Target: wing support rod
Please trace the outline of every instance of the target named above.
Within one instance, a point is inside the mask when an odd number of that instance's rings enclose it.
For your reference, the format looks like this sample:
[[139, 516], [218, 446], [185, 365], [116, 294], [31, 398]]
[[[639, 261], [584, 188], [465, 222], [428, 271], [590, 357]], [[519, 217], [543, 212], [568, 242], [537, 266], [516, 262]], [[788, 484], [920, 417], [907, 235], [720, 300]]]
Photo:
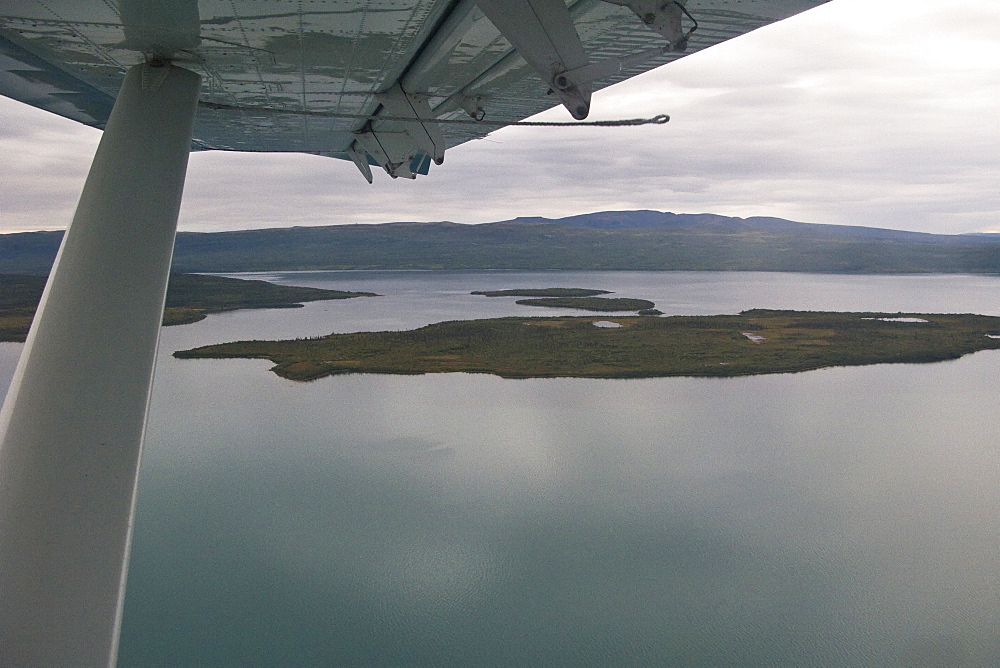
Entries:
[[589, 60], [564, 0], [476, 0], [479, 8], [522, 57], [537, 73], [577, 120], [585, 119], [589, 113], [592, 88], [589, 84], [574, 80], [570, 72], [588, 65]]
[[4, 665], [115, 665], [141, 447], [155, 355], [200, 82], [198, 74], [164, 63], [136, 65], [128, 71], [98, 148], [73, 219], [63, 241], [0, 416], [0, 656]]

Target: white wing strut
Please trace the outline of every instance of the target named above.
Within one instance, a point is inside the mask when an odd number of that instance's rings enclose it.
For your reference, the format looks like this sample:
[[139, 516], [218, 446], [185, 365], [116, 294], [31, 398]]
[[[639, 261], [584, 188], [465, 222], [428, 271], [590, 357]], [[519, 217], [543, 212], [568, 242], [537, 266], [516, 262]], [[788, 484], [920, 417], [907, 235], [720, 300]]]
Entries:
[[134, 493], [155, 354], [200, 82], [199, 75], [167, 64], [134, 66], [127, 74], [99, 146], [74, 217], [63, 242], [0, 417], [0, 656], [4, 665], [114, 665], [134, 507]]

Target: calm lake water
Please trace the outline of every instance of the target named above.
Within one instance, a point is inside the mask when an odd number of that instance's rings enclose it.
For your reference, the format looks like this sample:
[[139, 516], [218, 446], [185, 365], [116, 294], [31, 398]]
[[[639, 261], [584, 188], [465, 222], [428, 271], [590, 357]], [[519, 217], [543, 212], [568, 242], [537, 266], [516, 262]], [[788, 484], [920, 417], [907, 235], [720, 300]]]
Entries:
[[[309, 336], [339, 331], [410, 328], [446, 319], [560, 313], [467, 294], [473, 290], [519, 287], [589, 287], [652, 300], [667, 314], [732, 313], [751, 308], [1000, 313], [1000, 278], [972, 276], [877, 277], [742, 273], [295, 272], [254, 275], [281, 283], [379, 292], [384, 297], [308, 304], [303, 309], [235, 312], [163, 331], [142, 473], [120, 660], [121, 666], [236, 665], [998, 665], [1000, 655], [1000, 354], [991, 350], [950, 362], [925, 365], [882, 365], [734, 379], [514, 380], [463, 374], [416, 376], [352, 375], [298, 384], [272, 375], [267, 361], [172, 359], [176, 349], [236, 339]], [[0, 345], [0, 368], [8, 378], [20, 346]]]

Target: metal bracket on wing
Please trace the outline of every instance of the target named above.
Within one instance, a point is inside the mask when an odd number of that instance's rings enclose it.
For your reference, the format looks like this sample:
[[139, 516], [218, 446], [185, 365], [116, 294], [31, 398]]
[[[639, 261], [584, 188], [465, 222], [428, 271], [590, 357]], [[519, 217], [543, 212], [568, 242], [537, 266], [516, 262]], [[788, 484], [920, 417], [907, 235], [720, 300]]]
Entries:
[[467, 95], [462, 92], [456, 92], [449, 97], [443, 102], [434, 108], [432, 112], [434, 116], [439, 118], [457, 109], [461, 109], [466, 112], [471, 119], [478, 121], [483, 121], [487, 115], [484, 106], [486, 98], [475, 95]]
[[435, 163], [439, 165], [443, 163], [446, 144], [442, 133], [438, 124], [423, 122], [419, 119], [434, 118], [426, 95], [411, 94], [407, 93], [397, 84], [386, 92], [376, 95], [376, 99], [385, 108], [389, 115], [399, 118], [412, 118], [414, 122], [404, 122], [405, 133], [426, 153], [432, 157]]
[[532, 67], [577, 120], [582, 120], [589, 114], [591, 90], [590, 84], [573, 79], [572, 72], [590, 63], [564, 0], [476, 0], [478, 7], [515, 49], [520, 56]]
[[[668, 40], [672, 51], [678, 53], [684, 52], [687, 48], [690, 36], [698, 28], [697, 23], [684, 6], [685, 0], [604, 0], [612, 4], [628, 7], [648, 26]], [[683, 30], [682, 19], [685, 14], [695, 24], [687, 33]]]
[[370, 182], [369, 175], [370, 169], [366, 171], [367, 163], [363, 152], [367, 152], [392, 178], [404, 178], [415, 179], [418, 174], [427, 174], [431, 158], [422, 151], [405, 132], [375, 131], [369, 127], [360, 132], [353, 133], [354, 141], [347, 153]]
[[368, 154], [391, 176], [395, 178], [400, 175], [392, 173], [398, 163], [393, 163], [386, 152], [383, 148], [376, 133], [369, 128], [361, 132], [353, 134], [355, 141], [352, 147], [359, 145]]
[[446, 142], [438, 125], [428, 120], [435, 118], [425, 95], [408, 94], [397, 84], [389, 90], [375, 96], [386, 118], [384, 124], [378, 115], [367, 123], [364, 129], [352, 134], [354, 140], [344, 151], [358, 168], [369, 183], [373, 181], [368, 155], [393, 178], [403, 177], [413, 179], [419, 174], [426, 174], [431, 160], [438, 164], [443, 164]]
[[466, 96], [459, 93], [456, 99], [457, 104], [473, 119], [479, 121], [484, 120], [486, 112], [483, 105], [484, 101], [482, 97], [478, 96]]

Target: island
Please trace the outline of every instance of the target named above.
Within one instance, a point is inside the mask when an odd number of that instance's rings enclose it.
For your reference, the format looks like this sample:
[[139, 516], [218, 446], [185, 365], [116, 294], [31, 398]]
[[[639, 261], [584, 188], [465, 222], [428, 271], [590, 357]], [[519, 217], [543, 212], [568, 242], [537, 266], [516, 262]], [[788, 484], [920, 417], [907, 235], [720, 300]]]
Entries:
[[650, 301], [641, 299], [600, 297], [596, 295], [611, 294], [611, 291], [594, 289], [554, 287], [556, 288], [522, 288], [472, 292], [471, 294], [492, 297], [512, 296], [529, 298], [516, 300], [515, 304], [522, 305], [555, 308], [564, 308], [605, 312], [621, 312], [636, 311], [644, 315], [658, 315], [662, 312], [653, 313], [655, 304]]
[[486, 373], [508, 378], [572, 377], [601, 378], [634, 378], [680, 376], [723, 377], [807, 371], [825, 367], [893, 363], [918, 363], [954, 359], [979, 350], [1000, 348], [1000, 317], [964, 314], [911, 314], [808, 312], [754, 309], [734, 315], [653, 317], [637, 316], [502, 318], [443, 322], [408, 331], [359, 332], [288, 341], [245, 341], [206, 346], [173, 353], [177, 358], [264, 358], [276, 363], [271, 371], [287, 379], [302, 381], [346, 373], [415, 374], [449, 372]]
[[[378, 295], [367, 292], [351, 292], [304, 287], [282, 286], [260, 280], [248, 280], [208, 275], [172, 274], [169, 280], [163, 324], [168, 326], [191, 323], [203, 319], [210, 313], [249, 308], [297, 308], [310, 301], [353, 298]], [[46, 276], [0, 274], [0, 341], [9, 342], [24, 341], [45, 285]]]
[[555, 288], [530, 288], [508, 289], [485, 291], [474, 291], [470, 293], [473, 295], [480, 295], [490, 297], [502, 297], [506, 296], [527, 297], [590, 297], [605, 294], [611, 294], [611, 292], [606, 290], [578, 288], [569, 288], [557, 287]]

